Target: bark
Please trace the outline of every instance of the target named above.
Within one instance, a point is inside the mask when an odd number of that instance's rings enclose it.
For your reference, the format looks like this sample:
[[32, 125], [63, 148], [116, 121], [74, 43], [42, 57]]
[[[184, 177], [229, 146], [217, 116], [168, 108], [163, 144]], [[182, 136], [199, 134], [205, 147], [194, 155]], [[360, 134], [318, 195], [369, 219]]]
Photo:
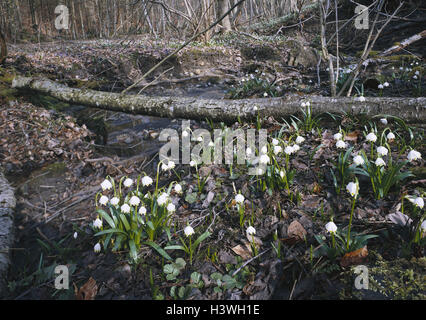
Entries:
[[1, 29], [0, 30], [0, 66], [3, 63], [7, 56], [7, 48], [6, 41]]
[[228, 4], [228, 0], [218, 0], [218, 19], [222, 16], [226, 15], [225, 18], [222, 20], [220, 32], [226, 33], [232, 31], [232, 29], [230, 19], [228, 14], [227, 16], [226, 14], [229, 9]]
[[410, 45], [415, 42], [420, 40], [426, 38], [426, 30], [423, 30], [423, 31], [408, 38], [404, 40], [398, 44], [391, 47], [381, 53], [380, 52], [380, 56], [386, 56], [399, 51]]
[[308, 96], [303, 100], [298, 95], [280, 98], [252, 99], [231, 100], [223, 99], [199, 99], [195, 97], [156, 97], [141, 95], [127, 95], [83, 89], [70, 88], [47, 79], [38, 79], [17, 76], [13, 81], [14, 88], [31, 90], [54, 97], [65, 102], [84, 105], [115, 111], [171, 118], [181, 118], [203, 120], [207, 118], [216, 121], [231, 123], [239, 120], [254, 120], [259, 112], [261, 117], [272, 116], [277, 119], [299, 112], [302, 100], [311, 101], [312, 111], [315, 114], [326, 112], [337, 113], [345, 112], [357, 114], [363, 112], [371, 116], [383, 114], [397, 116], [409, 122], [422, 122], [426, 117], [426, 98], [367, 98], [363, 103], [352, 97], [333, 98], [320, 96]]

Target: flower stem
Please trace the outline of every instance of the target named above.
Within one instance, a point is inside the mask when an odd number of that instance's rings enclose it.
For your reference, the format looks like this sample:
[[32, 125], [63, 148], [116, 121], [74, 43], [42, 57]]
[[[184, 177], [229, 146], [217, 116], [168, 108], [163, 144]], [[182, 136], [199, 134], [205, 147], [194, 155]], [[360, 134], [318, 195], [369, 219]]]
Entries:
[[348, 228], [347, 241], [347, 250], [349, 250], [349, 246], [350, 236], [351, 227], [353, 215], [356, 199], [356, 197], [355, 196], [352, 203], [352, 207], [351, 211], [349, 224]]

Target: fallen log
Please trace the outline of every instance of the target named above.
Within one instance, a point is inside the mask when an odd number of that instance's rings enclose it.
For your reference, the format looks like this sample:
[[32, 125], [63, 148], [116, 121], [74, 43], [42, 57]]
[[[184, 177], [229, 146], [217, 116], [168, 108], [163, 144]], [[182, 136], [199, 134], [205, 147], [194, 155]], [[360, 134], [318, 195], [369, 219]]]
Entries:
[[423, 31], [410, 37], [395, 45], [391, 47], [379, 54], [379, 56], [386, 56], [399, 51], [410, 45], [415, 42], [420, 40], [426, 38], [426, 30], [423, 30]]
[[140, 95], [128, 95], [84, 89], [71, 88], [53, 81], [43, 78], [39, 79], [17, 76], [13, 81], [12, 86], [14, 88], [31, 90], [54, 97], [61, 101], [121, 112], [171, 118], [179, 118], [201, 120], [208, 119], [230, 123], [240, 120], [254, 120], [258, 114], [262, 116], [272, 116], [277, 119], [293, 114], [301, 110], [301, 102], [310, 101], [313, 113], [316, 114], [325, 112], [338, 113], [344, 112], [357, 114], [364, 112], [370, 116], [382, 114], [397, 116], [409, 122], [422, 122], [426, 117], [426, 98], [366, 98], [364, 102], [352, 97], [343, 97], [335, 98], [319, 96], [304, 96], [290, 95], [286, 97], [276, 98], [248, 99], [233, 100], [223, 99], [199, 99], [195, 97], [168, 97]]

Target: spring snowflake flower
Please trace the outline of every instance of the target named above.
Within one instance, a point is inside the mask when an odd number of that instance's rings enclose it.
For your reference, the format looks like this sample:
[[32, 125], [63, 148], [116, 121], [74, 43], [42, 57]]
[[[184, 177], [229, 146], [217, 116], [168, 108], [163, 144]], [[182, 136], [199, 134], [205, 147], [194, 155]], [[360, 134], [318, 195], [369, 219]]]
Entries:
[[286, 146], [286, 149], [285, 147], [284, 151], [287, 155], [291, 155], [294, 151], [294, 148], [291, 146]]
[[362, 156], [358, 155], [354, 157], [353, 160], [354, 164], [357, 166], [364, 164], [364, 160]]
[[422, 158], [421, 155], [421, 153], [415, 150], [412, 150], [408, 153], [407, 158], [410, 162], [415, 161]]
[[131, 187], [133, 183], [133, 180], [129, 178], [126, 178], [124, 182], [123, 183], [124, 186], [127, 187]]
[[103, 196], [100, 197], [99, 202], [101, 205], [105, 205], [107, 204], [109, 199], [108, 197], [103, 195]]
[[166, 204], [168, 200], [168, 194], [164, 193], [162, 193], [157, 199], [157, 201], [158, 205], [162, 206]]
[[274, 138], [273, 140], [272, 138], [272, 144], [275, 146], [279, 144], [279, 141], [278, 140]]
[[197, 139], [198, 142], [202, 142], [203, 140], [203, 136], [199, 136]]
[[123, 204], [120, 209], [121, 209], [121, 212], [124, 213], [130, 213], [130, 209], [131, 209], [129, 205], [127, 204]]
[[138, 211], [138, 213], [142, 215], [146, 215], [147, 211], [146, 207], [142, 206], [141, 206]]
[[267, 151], [267, 146], [266, 145], [261, 148], [261, 153], [266, 154], [268, 150]]
[[382, 90], [384, 88], [383, 84], [379, 84], [378, 87], [378, 89]]
[[95, 253], [99, 253], [101, 251], [101, 247], [100, 243], [97, 243], [94, 247], [94, 251]]
[[351, 194], [352, 197], [356, 197], [357, 196], [359, 191], [359, 187], [358, 183], [352, 182], [350, 182], [346, 187], [347, 191]]
[[386, 83], [383, 83], [384, 88], [385, 87], [389, 87], [390, 84], [388, 82], [384, 82]]
[[184, 234], [188, 237], [194, 234], [195, 233], [193, 228], [190, 226], [188, 226], [184, 228]]
[[173, 161], [169, 161], [168, 164], [168, 168], [170, 169], [174, 169], [175, 167], [175, 162]]
[[152, 184], [153, 182], [152, 178], [151, 178], [148, 176], [144, 176], [142, 179], [142, 185], [144, 186], [148, 186]]
[[172, 213], [176, 211], [175, 205], [171, 203], [169, 205], [168, 203], [167, 210], [169, 213]]
[[256, 233], [256, 231], [254, 227], [250, 226], [249, 226], [246, 231], [247, 235], [255, 235]]
[[274, 154], [276, 155], [281, 152], [282, 152], [282, 147], [277, 145], [275, 146], [274, 147]]
[[93, 223], [93, 226], [96, 228], [101, 228], [102, 226], [102, 219], [101, 221], [98, 217]]
[[77, 239], [78, 233], [76, 232], [74, 232], [73, 237], [75, 239]]
[[416, 80], [418, 78], [417, 75], [414, 75], [413, 78], [414, 79]]
[[293, 152], [296, 152], [300, 150], [300, 146], [298, 144], [294, 144], [296, 145], [293, 145]]
[[337, 227], [335, 223], [331, 221], [329, 222], [325, 225], [326, 230], [330, 233], [335, 233], [337, 231]]
[[270, 158], [265, 154], [264, 154], [260, 156], [260, 163], [263, 164], [268, 164], [270, 162]]
[[386, 137], [387, 137], [388, 140], [392, 140], [396, 138], [395, 137], [394, 133], [390, 132], [389, 132]]
[[386, 147], [380, 146], [377, 149], [377, 153], [382, 156], [386, 156], [388, 153], [388, 149]]
[[305, 140], [305, 138], [301, 136], [298, 136], [295, 141], [297, 144], [300, 144], [304, 142]]
[[257, 168], [256, 172], [258, 176], [259, 175], [263, 175], [264, 172], [262, 168]]
[[302, 102], [301, 104], [301, 108], [302, 106], [303, 108], [306, 107], [306, 103], [304, 102]]
[[129, 201], [130, 205], [133, 206], [138, 206], [140, 203], [140, 201], [139, 197], [135, 196], [132, 196]]
[[407, 196], [408, 200], [416, 206], [420, 208], [421, 210], [424, 206], [424, 201], [422, 197], [411, 197]]
[[420, 75], [420, 72], [417, 70], [415, 73], [415, 75]]
[[378, 157], [375, 162], [375, 165], [378, 167], [385, 166], [386, 164], [382, 158], [380, 157]]
[[111, 197], [110, 203], [115, 206], [118, 205], [119, 201], [119, 198], [115, 197], [113, 197], [112, 199]]
[[346, 143], [342, 140], [338, 140], [336, 144], [336, 147], [340, 149], [342, 149], [346, 148]]
[[265, 96], [263, 97], [267, 97], [268, 95], [268, 93], [266, 91], [263, 95]]
[[190, 161], [190, 166], [192, 167], [196, 166], [196, 162], [193, 160]]
[[243, 203], [245, 199], [243, 195], [241, 194], [237, 194], [235, 197], [235, 201], [240, 204], [241, 204]]
[[366, 140], [370, 142], [374, 142], [373, 143], [377, 140], [377, 136], [372, 132], [370, 133], [366, 136]]
[[112, 187], [112, 185], [110, 181], [106, 179], [107, 180], [104, 180], [101, 184], [101, 186], [104, 191], [106, 190], [110, 190]]
[[306, 107], [310, 107], [310, 103], [308, 100], [305, 104]]
[[339, 132], [333, 135], [334, 140], [341, 140], [343, 137], [342, 133]]
[[214, 147], [214, 144], [211, 140], [208, 144], [209, 147]]
[[250, 149], [249, 146], [246, 150], [247, 157], [248, 155], [249, 157], [252, 153], [251, 147]]
[[279, 174], [280, 174], [281, 179], [283, 179], [285, 175], [284, 171], [282, 169]]
[[162, 164], [161, 169], [163, 171], [168, 171], [170, 169], [168, 165], [166, 164]]
[[188, 137], [189, 135], [188, 130], [187, 132], [186, 130], [182, 132], [182, 136], [184, 137]]
[[381, 120], [380, 118], [380, 122], [384, 125], [387, 125], [388, 123], [387, 119], [386, 118], [382, 118]]
[[176, 184], [174, 188], [174, 191], [179, 194], [182, 193], [182, 186], [180, 184]]

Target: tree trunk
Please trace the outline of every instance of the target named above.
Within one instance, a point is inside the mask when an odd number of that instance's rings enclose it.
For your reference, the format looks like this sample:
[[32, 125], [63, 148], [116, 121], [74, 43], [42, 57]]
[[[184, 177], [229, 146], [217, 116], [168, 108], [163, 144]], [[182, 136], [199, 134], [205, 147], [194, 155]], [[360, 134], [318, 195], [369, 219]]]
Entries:
[[[194, 97], [154, 97], [142, 95], [124, 95], [117, 93], [103, 92], [86, 89], [82, 90], [67, 87], [47, 79], [38, 79], [17, 76], [13, 81], [12, 87], [22, 89], [29, 89], [40, 93], [49, 95], [65, 102], [85, 105], [115, 111], [171, 118], [182, 118], [203, 120], [207, 118], [216, 121], [231, 123], [239, 120], [254, 120], [259, 112], [260, 116], [272, 116], [277, 119], [293, 114], [301, 110], [300, 106], [303, 99], [296, 95], [282, 98], [228, 100], [208, 99], [201, 99]], [[409, 122], [422, 122], [426, 117], [426, 98], [367, 98], [363, 103], [352, 97], [333, 98], [318, 96], [307, 97], [311, 102], [313, 114], [326, 112], [337, 113], [345, 112], [357, 114], [363, 112], [371, 116], [383, 114], [397, 116]]]
[[[218, 19], [224, 15], [225, 15], [228, 10], [229, 10], [228, 4], [228, 0], [218, 0]], [[225, 33], [232, 31], [230, 19], [228, 14], [222, 21], [221, 24], [220, 32]]]
[[6, 41], [1, 29], [0, 30], [0, 66], [3, 63], [7, 56], [7, 48]]

